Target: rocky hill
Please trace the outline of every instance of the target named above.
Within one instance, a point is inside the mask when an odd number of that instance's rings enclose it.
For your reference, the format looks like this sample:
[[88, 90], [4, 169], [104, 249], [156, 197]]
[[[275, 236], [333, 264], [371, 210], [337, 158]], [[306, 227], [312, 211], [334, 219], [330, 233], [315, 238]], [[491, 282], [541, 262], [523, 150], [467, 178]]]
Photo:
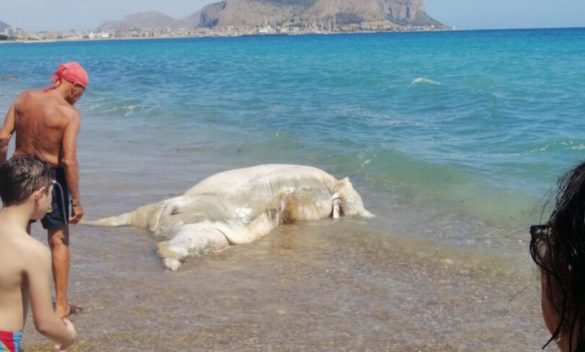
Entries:
[[219, 17], [223, 10], [225, 9], [226, 5], [225, 1], [218, 2], [208, 5], [201, 10], [194, 13], [182, 20], [185, 24], [191, 27], [211, 28], [216, 27], [219, 23]]
[[446, 28], [443, 24], [429, 16], [425, 10], [423, 0], [223, 0], [209, 5], [185, 18], [178, 20], [158, 12], [149, 12], [127, 16], [123, 21], [107, 21], [96, 29], [104, 31], [140, 29], [144, 30], [160, 28], [196, 28], [250, 30], [254, 28], [271, 28], [285, 31], [310, 31], [316, 29], [320, 30], [339, 31], [360, 29], [375, 30], [440, 29]]
[[384, 25], [397, 28], [406, 27], [431, 27], [444, 28], [442, 24], [428, 15], [425, 10], [423, 0], [225, 0], [208, 6], [186, 19], [187, 23], [204, 27], [223, 27], [262, 26], [271, 25], [278, 26], [296, 24], [303, 25], [329, 23], [333, 23], [338, 26], [356, 25], [366, 23]]
[[136, 29], [141, 30], [146, 30], [164, 28], [177, 28], [184, 27], [185, 23], [181, 20], [177, 20], [169, 16], [159, 12], [152, 11], [150, 12], [139, 13], [126, 16], [123, 20], [115, 21], [107, 21], [98, 27], [96, 31], [127, 31]]

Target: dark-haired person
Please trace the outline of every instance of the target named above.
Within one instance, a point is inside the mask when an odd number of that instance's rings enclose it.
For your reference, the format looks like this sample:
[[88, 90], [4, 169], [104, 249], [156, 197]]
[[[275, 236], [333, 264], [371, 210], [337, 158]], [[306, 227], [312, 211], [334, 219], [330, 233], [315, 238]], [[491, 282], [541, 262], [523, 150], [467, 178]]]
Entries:
[[[78, 309], [68, 303], [67, 292], [69, 273], [69, 223], [76, 224], [81, 220], [84, 212], [80, 201], [79, 182], [79, 172], [76, 147], [78, 133], [80, 126], [80, 115], [74, 105], [82, 95], [89, 81], [87, 73], [76, 61], [60, 65], [53, 75], [53, 87], [43, 90], [30, 90], [22, 92], [10, 107], [0, 132], [0, 165], [6, 160], [9, 141], [12, 135], [16, 135], [15, 155], [33, 155], [48, 163], [52, 167], [53, 176], [57, 182], [54, 188], [52, 212], [48, 214], [41, 221], [48, 234], [48, 242], [51, 249], [53, 274], [56, 293], [56, 312], [61, 316], [67, 316]], [[71, 216], [68, 215], [71, 205]]]
[[559, 180], [559, 188], [554, 208], [547, 223], [543, 225], [532, 225], [530, 231], [532, 236], [530, 244], [530, 252], [533, 259], [540, 269], [541, 279], [541, 294], [542, 310], [545, 324], [552, 336], [543, 348], [554, 340], [562, 352], [585, 351], [585, 161], [570, 171]]
[[11, 159], [0, 166], [0, 196], [3, 206], [0, 212], [0, 351], [17, 352], [21, 351], [20, 345], [29, 303], [31, 307], [35, 326], [40, 333], [57, 343], [57, 350], [64, 350], [74, 342], [76, 334], [73, 324], [65, 318], [61, 319], [53, 310], [50, 289], [50, 251], [46, 246], [27, 233], [28, 221], [39, 219], [45, 215], [51, 205], [51, 195], [53, 184], [51, 170], [44, 162], [33, 156], [20, 156]]

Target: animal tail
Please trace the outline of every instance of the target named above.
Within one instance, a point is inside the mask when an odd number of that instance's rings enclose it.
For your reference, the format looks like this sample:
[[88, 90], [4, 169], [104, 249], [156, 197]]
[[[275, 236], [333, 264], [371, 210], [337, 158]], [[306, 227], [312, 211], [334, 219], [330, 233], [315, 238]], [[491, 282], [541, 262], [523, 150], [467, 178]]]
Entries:
[[107, 227], [117, 227], [131, 225], [131, 213], [125, 213], [120, 215], [116, 216], [107, 217], [96, 220], [92, 220], [86, 221], [82, 220], [81, 223], [87, 225]]

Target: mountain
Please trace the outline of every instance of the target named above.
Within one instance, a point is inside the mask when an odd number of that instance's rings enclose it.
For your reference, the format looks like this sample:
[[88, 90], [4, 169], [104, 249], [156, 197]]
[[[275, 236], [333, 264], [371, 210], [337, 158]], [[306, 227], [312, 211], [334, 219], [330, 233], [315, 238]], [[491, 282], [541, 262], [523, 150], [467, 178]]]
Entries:
[[247, 31], [252, 31], [268, 27], [291, 30], [306, 31], [329, 29], [330, 31], [363, 29], [370, 30], [399, 30], [416, 28], [443, 29], [448, 28], [426, 13], [423, 0], [223, 0], [209, 5], [185, 18], [178, 20], [159, 12], [148, 12], [130, 15], [119, 21], [107, 21], [97, 28], [98, 31], [118, 31], [186, 28], [191, 29], [195, 28], [232, 29]]
[[187, 18], [188, 23], [197, 24], [202, 27], [253, 27], [270, 25], [315, 24], [332, 22], [342, 26], [363, 24], [378, 25], [397, 28], [410, 27], [429, 27], [446, 28], [441, 23], [428, 15], [425, 10], [423, 0], [226, 0], [207, 6]]
[[159, 12], [152, 11], [150, 12], [146, 12], [129, 15], [122, 20], [118, 21], [107, 21], [98, 27], [96, 31], [126, 31], [135, 29], [144, 30], [166, 28], [175, 28], [184, 27], [185, 25], [183, 21], [177, 20], [169, 16]]
[[219, 16], [226, 6], [225, 0], [220, 2], [214, 3], [206, 6], [202, 9], [194, 13], [182, 21], [190, 27], [198, 27], [211, 28], [217, 26], [219, 20]]
[[8, 28], [12, 26], [4, 22], [0, 21], [0, 32], [3, 32]]

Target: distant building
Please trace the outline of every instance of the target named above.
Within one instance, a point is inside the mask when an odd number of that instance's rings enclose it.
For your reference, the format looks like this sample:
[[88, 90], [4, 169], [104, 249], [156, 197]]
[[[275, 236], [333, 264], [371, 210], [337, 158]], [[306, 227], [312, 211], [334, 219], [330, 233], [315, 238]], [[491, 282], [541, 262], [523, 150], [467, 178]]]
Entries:
[[6, 30], [6, 34], [10, 40], [11, 39], [21, 40], [26, 38], [26, 33], [22, 28], [14, 27], [10, 27]]

